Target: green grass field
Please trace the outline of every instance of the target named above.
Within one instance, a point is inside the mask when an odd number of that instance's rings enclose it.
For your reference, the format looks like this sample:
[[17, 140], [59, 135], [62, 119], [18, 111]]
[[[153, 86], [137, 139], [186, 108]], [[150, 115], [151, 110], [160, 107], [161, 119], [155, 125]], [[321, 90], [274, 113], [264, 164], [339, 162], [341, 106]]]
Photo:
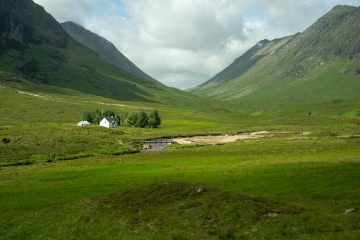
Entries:
[[[43, 97], [20, 94], [13, 89], [0, 88], [0, 139], [10, 139], [9, 143], [0, 142], [0, 239], [246, 239], [358, 239], [360, 235], [360, 138], [359, 99], [331, 102], [314, 105], [300, 105], [263, 111], [251, 112], [233, 107], [229, 109], [217, 108], [211, 105], [200, 110], [194, 106], [182, 108], [164, 104], [116, 101], [54, 87], [52, 92], [40, 87], [33, 92]], [[232, 133], [266, 130], [272, 133], [265, 138], [242, 140], [229, 144], [201, 146], [195, 144], [190, 148], [172, 148], [159, 152], [124, 154], [136, 151], [126, 144], [134, 139]], [[109, 107], [122, 114], [132, 111], [158, 109], [163, 121], [159, 129], [144, 129], [120, 127], [115, 129], [107, 129], [96, 126], [85, 128], [77, 127], [82, 111]], [[346, 209], [355, 209], [353, 213], [345, 214]], [[298, 134], [303, 131], [310, 131], [309, 135]], [[126, 143], [120, 146], [118, 139]], [[31, 164], [22, 166], [11, 166], [18, 164]]]
[[[29, 166], [4, 168], [0, 171], [1, 189], [0, 207], [2, 212], [0, 233], [2, 239], [45, 238], [108, 239], [112, 238], [135, 239], [218, 239], [231, 238], [235, 239], [294, 238], [337, 239], [341, 238], [354, 239], [359, 238], [360, 216], [358, 211], [350, 214], [344, 214], [346, 209], [359, 209], [360, 191], [359, 138], [325, 138], [313, 137], [296, 139], [280, 136], [260, 140], [242, 141], [230, 144], [186, 149], [167, 150], [162, 152], [146, 153], [118, 156], [92, 157], [70, 161], [59, 161], [49, 164], [37, 164]], [[279, 215], [271, 217], [272, 212]]]

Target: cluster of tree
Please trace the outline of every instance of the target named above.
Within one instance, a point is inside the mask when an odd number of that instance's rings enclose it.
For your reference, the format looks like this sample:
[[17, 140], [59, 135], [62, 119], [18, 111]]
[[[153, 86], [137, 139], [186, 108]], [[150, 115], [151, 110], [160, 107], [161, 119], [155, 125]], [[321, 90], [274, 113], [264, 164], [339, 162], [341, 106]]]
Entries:
[[157, 110], [153, 110], [149, 115], [144, 111], [142, 110], [139, 112], [132, 113], [128, 113], [121, 117], [121, 116], [115, 113], [115, 111], [107, 109], [103, 110], [96, 109], [96, 110], [92, 112], [84, 111], [82, 114], [81, 120], [89, 122], [93, 124], [99, 124], [101, 120], [105, 117], [113, 117], [117, 123], [118, 126], [138, 127], [143, 128], [148, 127], [153, 128], [158, 128], [161, 124], [161, 118]]
[[97, 109], [96, 110], [92, 112], [84, 111], [82, 114], [81, 120], [91, 122], [89, 123], [95, 124], [99, 124], [101, 120], [105, 117], [114, 117], [118, 125], [120, 125], [120, 116], [115, 113], [115, 111], [109, 109], [105, 109], [101, 110]]
[[147, 113], [142, 110], [138, 113], [135, 113], [127, 114], [122, 118], [121, 119], [121, 124], [125, 126], [145, 128], [145, 127], [156, 128], [161, 125], [161, 118], [157, 110], [153, 110], [150, 114], [151, 115], [147, 115]]

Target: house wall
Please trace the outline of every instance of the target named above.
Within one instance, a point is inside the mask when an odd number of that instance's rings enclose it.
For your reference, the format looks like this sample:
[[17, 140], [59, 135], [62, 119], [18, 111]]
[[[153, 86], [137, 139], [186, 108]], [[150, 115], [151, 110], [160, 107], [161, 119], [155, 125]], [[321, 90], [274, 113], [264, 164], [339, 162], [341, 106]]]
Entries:
[[104, 119], [100, 121], [100, 126], [101, 126], [109, 128], [110, 126], [108, 121], [104, 118]]

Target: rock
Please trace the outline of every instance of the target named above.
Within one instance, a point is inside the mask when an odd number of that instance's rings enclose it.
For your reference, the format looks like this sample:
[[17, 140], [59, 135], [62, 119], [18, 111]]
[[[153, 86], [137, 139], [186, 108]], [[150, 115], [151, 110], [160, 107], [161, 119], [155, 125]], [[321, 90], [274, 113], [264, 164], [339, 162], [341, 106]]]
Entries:
[[355, 209], [351, 208], [352, 209], [346, 209], [344, 213], [347, 214], [349, 214], [355, 212]]
[[342, 68], [341, 71], [341, 73], [345, 73], [344, 74], [348, 73], [351, 69], [347, 68]]
[[271, 217], [276, 217], [280, 215], [277, 213], [272, 213], [270, 212], [266, 214], [268, 215], [266, 216]]
[[12, 38], [21, 43], [23, 43], [24, 27], [22, 23], [18, 23], [20, 24], [14, 29], [13, 30], [11, 33]]
[[51, 66], [51, 67], [53, 70], [57, 70], [61, 68], [61, 63], [57, 60], [52, 60], [51, 62], [50, 60]]

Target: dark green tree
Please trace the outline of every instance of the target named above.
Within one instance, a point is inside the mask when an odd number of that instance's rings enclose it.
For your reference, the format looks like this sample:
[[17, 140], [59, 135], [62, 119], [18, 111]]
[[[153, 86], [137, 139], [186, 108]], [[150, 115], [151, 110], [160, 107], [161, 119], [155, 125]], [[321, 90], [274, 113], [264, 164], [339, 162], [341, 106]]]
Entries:
[[156, 109], [152, 111], [149, 116], [148, 125], [152, 128], [156, 128], [161, 125], [161, 118], [157, 110]]
[[84, 111], [82, 114], [81, 120], [84, 121], [88, 121], [89, 123], [93, 123], [93, 117], [92, 113], [88, 112], [89, 111]]
[[125, 126], [134, 127], [138, 126], [136, 125], [138, 117], [138, 114], [136, 113], [131, 113], [130, 115], [129, 113], [125, 119]]
[[125, 114], [121, 116], [120, 121], [121, 119], [121, 124], [120, 125], [124, 126], [128, 126], [127, 123], [127, 118], [129, 114], [130, 113], [125, 113]]
[[93, 120], [95, 124], [99, 124], [102, 119], [103, 118], [101, 112], [99, 111], [97, 111], [93, 113]]
[[145, 111], [141, 110], [139, 114], [138, 115], [137, 122], [136, 120], [136, 125], [135, 125], [136, 127], [145, 128], [147, 125], [148, 127], [148, 122], [149, 118]]
[[116, 114], [115, 111], [108, 109], [104, 109], [106, 110], [102, 110], [101, 113], [102, 118], [107, 117], [115, 117]]
[[121, 117], [118, 115], [116, 115], [115, 118], [115, 120], [117, 124], [117, 126], [121, 126]]

